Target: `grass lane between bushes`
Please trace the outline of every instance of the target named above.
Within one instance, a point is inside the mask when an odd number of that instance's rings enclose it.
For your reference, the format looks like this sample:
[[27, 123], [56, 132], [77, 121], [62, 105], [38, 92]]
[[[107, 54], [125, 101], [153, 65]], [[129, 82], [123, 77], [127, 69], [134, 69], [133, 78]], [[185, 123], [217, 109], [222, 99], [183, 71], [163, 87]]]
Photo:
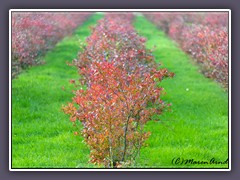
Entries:
[[[199, 71], [198, 66], [194, 65], [191, 60], [177, 45], [177, 44], [168, 37], [145, 18], [138, 15], [134, 24], [136, 29], [140, 34], [148, 39], [146, 47], [151, 48], [156, 44], [156, 49], [154, 53], [157, 62], [162, 63], [162, 67], [164, 67], [175, 73], [176, 76], [172, 79], [166, 79], [161, 82], [161, 86], [165, 88], [166, 93], [163, 97], [164, 101], [172, 103], [172, 112], [167, 112], [160, 116], [160, 123], [152, 121], [147, 124], [146, 129], [151, 131], [151, 135], [147, 142], [148, 146], [142, 149], [141, 154], [141, 158], [139, 163], [143, 166], [151, 167], [172, 168], [228, 168], [228, 164], [201, 164], [201, 162], [208, 162], [213, 158], [219, 162], [228, 160], [228, 95], [217, 83], [210, 79], [205, 78]], [[175, 158], [179, 158], [182, 160], [189, 160], [189, 163], [176, 165], [171, 162]]]
[[[161, 122], [150, 121], [146, 126], [146, 130], [151, 131], [151, 135], [147, 142], [147, 146], [142, 149], [140, 158], [136, 167], [155, 168], [194, 168], [198, 167], [207, 168], [227, 168], [227, 165], [198, 165], [194, 164], [178, 165], [172, 164], [172, 158], [194, 159], [196, 161], [208, 161], [213, 158], [217, 161], [225, 161], [228, 157], [228, 96], [218, 84], [206, 78], [198, 72], [198, 68], [190, 62], [190, 58], [179, 49], [175, 43], [142, 16], [138, 16], [134, 24], [137, 30], [140, 34], [148, 39], [147, 46], [150, 48], [156, 45], [156, 49], [154, 53], [156, 60], [162, 62], [164, 67], [175, 73], [176, 77], [164, 80], [161, 84], [165, 89], [167, 94], [163, 96], [164, 101], [172, 103], [172, 112], [167, 112], [160, 116]], [[98, 14], [90, 17], [81, 27], [76, 30], [74, 35], [66, 38], [58, 44], [52, 51], [48, 52], [44, 58], [46, 61], [46, 65], [34, 67], [24, 72], [16, 79], [12, 80], [12, 168], [56, 168], [97, 167], [88, 163], [90, 150], [82, 141], [84, 138], [72, 135], [74, 130], [68, 116], [61, 111], [61, 106], [72, 99], [71, 91], [74, 87], [69, 83], [69, 80], [78, 76], [76, 69], [66, 65], [66, 61], [70, 61], [75, 58], [79, 49], [79, 38], [84, 42], [86, 37], [90, 35], [89, 25], [94, 25], [103, 16]]]
[[[88, 162], [89, 149], [83, 144], [81, 138], [79, 141], [79, 136], [74, 136], [73, 133], [74, 130], [68, 116], [65, 115], [61, 110], [61, 106], [70, 101], [73, 96], [70, 91], [74, 88], [69, 82], [70, 79], [78, 76], [76, 68], [65, 65], [67, 61], [71, 62], [76, 57], [79, 50], [79, 40], [85, 41], [86, 37], [90, 35], [90, 31], [89, 26], [95, 25], [98, 19], [102, 18], [102, 15], [93, 15], [80, 27], [75, 32], [73, 36], [67, 37], [56, 45], [56, 47], [51, 51], [47, 53], [43, 60], [47, 61], [45, 65], [33, 67], [23, 73], [16, 79], [12, 80], [12, 168], [74, 168], [78, 165], [84, 164], [85, 167], [93, 167]], [[64, 90], [61, 89], [64, 85]]]

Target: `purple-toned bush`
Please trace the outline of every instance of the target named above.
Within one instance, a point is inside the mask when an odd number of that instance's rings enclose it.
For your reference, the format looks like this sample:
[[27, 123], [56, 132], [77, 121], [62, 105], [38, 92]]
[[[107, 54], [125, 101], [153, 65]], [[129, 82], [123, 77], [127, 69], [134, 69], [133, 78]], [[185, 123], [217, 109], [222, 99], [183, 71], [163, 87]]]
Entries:
[[38, 57], [47, 51], [46, 50], [50, 49], [61, 39], [65, 36], [73, 32], [74, 29], [86, 20], [86, 18], [91, 14], [87, 13], [83, 13], [75, 12], [70, 13], [52, 12], [12, 12], [12, 72], [12, 76], [15, 77], [18, 73], [20, 69], [32, 65], [39, 63]]
[[199, 63], [202, 68], [202, 72], [208, 77], [212, 78], [219, 82], [226, 88], [228, 87], [228, 21], [228, 13], [179, 13], [171, 12], [173, 13], [149, 13], [145, 14], [146, 17], [160, 28], [173, 39], [178, 42], [180, 46], [184, 51], [188, 53]]

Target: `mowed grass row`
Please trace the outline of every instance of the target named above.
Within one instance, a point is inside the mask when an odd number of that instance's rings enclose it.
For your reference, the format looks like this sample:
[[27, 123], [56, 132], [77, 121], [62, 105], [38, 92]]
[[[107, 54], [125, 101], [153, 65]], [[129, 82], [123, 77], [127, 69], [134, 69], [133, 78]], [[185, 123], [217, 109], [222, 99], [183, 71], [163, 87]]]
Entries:
[[82, 143], [82, 139], [78, 136], [73, 135], [74, 130], [68, 116], [65, 115], [61, 110], [62, 105], [70, 101], [73, 96], [71, 92], [74, 88], [68, 81], [72, 78], [77, 78], [78, 74], [76, 68], [74, 67], [67, 66], [66, 61], [71, 62], [77, 55], [80, 45], [79, 40], [84, 42], [86, 37], [90, 35], [90, 31], [89, 26], [96, 25], [98, 19], [102, 18], [102, 15], [93, 15], [80, 27], [76, 30], [73, 36], [67, 37], [56, 46], [52, 51], [48, 52], [44, 58], [46, 64], [41, 66], [33, 67], [23, 73], [16, 79], [12, 80], [12, 168], [74, 168], [78, 165], [84, 164], [85, 167], [91, 167], [92, 165], [88, 163], [88, 156], [90, 152], [88, 148]]
[[151, 135], [147, 142], [148, 146], [142, 149], [139, 165], [149, 167], [174, 168], [228, 168], [228, 165], [202, 165], [187, 163], [189, 164], [176, 165], [172, 164], [173, 158], [194, 159], [194, 161], [210, 161], [213, 157], [217, 161], [226, 161], [228, 158], [228, 95], [217, 83], [210, 79], [205, 78], [199, 71], [198, 66], [193, 63], [189, 56], [184, 53], [173, 41], [142, 16], [137, 16], [135, 23], [135, 28], [140, 34], [148, 39], [146, 47], [151, 48], [156, 44], [156, 49], [154, 55], [157, 61], [163, 64], [161, 67], [164, 67], [175, 73], [176, 76], [172, 79], [166, 79], [161, 82], [161, 86], [165, 88], [166, 93], [163, 97], [164, 101], [172, 103], [172, 112], [167, 112], [159, 116], [160, 122], [151, 121], [146, 125], [146, 130], [151, 131]]
[[[135, 26], [140, 34], [148, 38], [147, 46], [150, 48], [156, 45], [157, 47], [154, 53], [157, 61], [163, 62], [164, 66], [175, 73], [176, 77], [164, 80], [161, 84], [166, 90], [167, 94], [162, 98], [167, 102], [172, 102], [172, 112], [167, 112], [159, 117], [163, 123], [152, 121], [147, 124], [146, 129], [152, 134], [147, 142], [147, 146], [142, 149], [140, 158], [136, 167], [177, 168], [182, 168], [187, 166], [176, 166], [172, 164], [172, 159], [177, 157], [188, 158], [201, 161], [205, 160], [209, 160], [214, 157], [218, 161], [225, 161], [228, 156], [228, 117], [227, 94], [214, 82], [202, 76], [198, 71], [197, 66], [193, 65], [187, 55], [180, 50], [173, 41], [172, 41], [143, 17], [138, 16], [135, 22]], [[12, 85], [12, 164], [13, 168], [56, 168], [97, 167], [88, 163], [89, 155], [89, 148], [82, 142], [83, 138], [72, 134], [74, 130], [68, 116], [61, 111], [61, 106], [72, 99], [71, 91], [74, 87], [68, 83], [71, 78], [78, 77], [77, 70], [73, 67], [66, 66], [66, 60], [70, 61], [75, 58], [79, 49], [79, 45], [78, 38], [84, 41], [86, 37], [90, 35], [90, 31], [88, 26], [96, 24], [96, 20], [102, 17], [101, 15], [94, 15], [81, 27], [76, 31], [74, 36], [66, 38], [56, 46], [57, 47], [45, 56], [46, 65], [34, 67], [21, 74], [18, 79], [13, 80]], [[227, 167], [226, 165], [212, 166], [186, 165], [190, 168], [201, 167]], [[65, 90], [61, 89], [63, 85]]]

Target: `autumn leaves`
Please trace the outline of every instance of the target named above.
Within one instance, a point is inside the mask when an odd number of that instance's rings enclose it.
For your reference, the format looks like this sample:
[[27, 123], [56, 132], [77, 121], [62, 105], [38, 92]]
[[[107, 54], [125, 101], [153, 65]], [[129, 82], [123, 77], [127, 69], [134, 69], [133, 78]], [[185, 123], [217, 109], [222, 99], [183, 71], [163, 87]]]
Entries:
[[80, 88], [76, 91], [72, 102], [63, 108], [64, 112], [70, 115], [70, 119], [75, 125], [78, 120], [83, 124], [79, 128], [86, 142], [89, 146], [91, 151], [90, 157], [90, 161], [95, 164], [103, 165], [110, 168], [117, 167], [133, 166], [139, 154], [145, 140], [149, 137], [150, 132], [144, 132], [144, 125], [150, 120], [153, 114], [161, 114], [167, 104], [162, 101], [160, 97], [163, 87], [158, 87], [158, 83], [165, 77], [171, 77], [175, 74], [167, 72], [167, 69], [156, 69], [160, 65], [155, 62], [150, 50], [146, 49], [145, 44], [146, 39], [138, 35], [131, 24], [134, 18], [133, 14], [118, 14], [108, 13], [104, 19], [100, 20], [95, 28], [93, 28], [92, 33], [87, 39], [87, 44], [79, 54], [78, 59], [74, 61], [74, 65], [78, 68], [80, 79], [76, 82], [81, 86], [86, 86], [86, 91]]

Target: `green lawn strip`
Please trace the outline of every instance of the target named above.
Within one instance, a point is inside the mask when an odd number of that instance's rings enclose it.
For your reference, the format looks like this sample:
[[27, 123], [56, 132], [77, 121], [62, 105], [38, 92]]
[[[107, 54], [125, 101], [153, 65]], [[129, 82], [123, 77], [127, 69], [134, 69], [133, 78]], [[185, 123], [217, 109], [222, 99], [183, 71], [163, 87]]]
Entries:
[[82, 142], [83, 138], [73, 135], [74, 130], [68, 116], [61, 111], [61, 106], [70, 101], [73, 96], [71, 92], [74, 87], [69, 83], [69, 79], [78, 77], [77, 71], [75, 67], [66, 66], [66, 61], [70, 62], [76, 57], [79, 50], [79, 40], [85, 42], [86, 37], [90, 35], [90, 31], [89, 26], [95, 25], [98, 19], [104, 16], [98, 14], [90, 17], [82, 26], [78, 28], [72, 36], [65, 38], [57, 44], [55, 48], [49, 52], [43, 57], [46, 62], [44, 65], [33, 67], [21, 73], [17, 79], [12, 80], [12, 168], [75, 168], [83, 163], [84, 167], [94, 167], [88, 163], [89, 157], [89, 148]]
[[156, 44], [156, 49], [154, 55], [157, 61], [162, 63], [161, 67], [165, 67], [177, 75], [172, 79], [166, 79], [162, 81], [160, 85], [165, 88], [166, 94], [162, 97], [167, 103], [172, 102], [172, 112], [167, 112], [158, 117], [162, 121], [158, 122], [152, 121], [146, 125], [146, 130], [150, 131], [151, 135], [147, 142], [147, 146], [142, 149], [139, 161], [138, 166], [164, 168], [228, 168], [228, 165], [218, 164], [219, 165], [193, 164], [172, 165], [172, 158], [194, 159], [194, 161], [210, 161], [213, 157], [217, 161], [225, 161], [228, 157], [228, 94], [214, 81], [206, 78], [199, 72], [199, 68], [192, 61], [189, 56], [184, 53], [177, 45], [177, 44], [168, 37], [142, 16], [137, 16], [134, 24], [136, 29], [140, 34], [148, 39], [146, 46], [151, 49]]

